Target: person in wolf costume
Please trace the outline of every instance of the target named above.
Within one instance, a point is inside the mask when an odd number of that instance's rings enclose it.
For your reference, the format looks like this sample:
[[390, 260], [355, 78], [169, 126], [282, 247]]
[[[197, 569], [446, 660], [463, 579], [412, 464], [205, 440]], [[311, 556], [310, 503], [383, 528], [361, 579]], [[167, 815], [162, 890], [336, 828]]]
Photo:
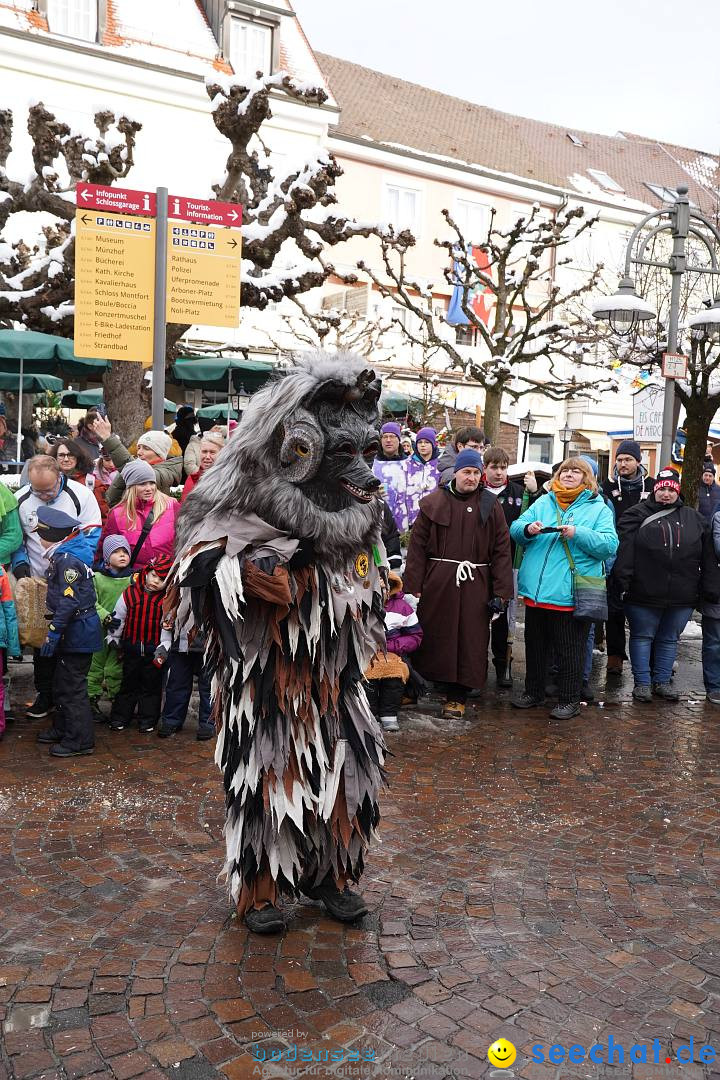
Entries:
[[378, 795], [385, 778], [383, 737], [367, 703], [362, 674], [384, 642], [383, 609], [386, 575], [381, 533], [383, 508], [379, 482], [370, 469], [379, 447], [376, 412], [381, 383], [356, 355], [315, 352], [255, 394], [229, 444], [187, 498], [178, 524], [175, 568], [167, 614], [178, 629], [190, 620], [207, 631], [206, 659], [213, 679], [213, 715], [219, 731], [215, 759], [223, 774], [226, 797], [226, 877], [240, 916], [254, 932], [278, 932], [285, 924], [277, 902], [279, 893], [319, 898], [334, 917], [350, 922], [368, 911], [363, 900], [347, 886], [358, 882], [379, 820]]

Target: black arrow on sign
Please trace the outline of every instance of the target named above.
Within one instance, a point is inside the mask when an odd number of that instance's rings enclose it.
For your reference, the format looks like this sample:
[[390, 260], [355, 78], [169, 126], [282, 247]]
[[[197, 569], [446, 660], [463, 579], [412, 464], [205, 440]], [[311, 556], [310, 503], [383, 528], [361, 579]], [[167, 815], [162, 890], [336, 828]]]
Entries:
[[228, 242], [230, 247], [235, 248], [237, 245], [237, 241], [233, 238]]
[[92, 219], [87, 216], [88, 215], [85, 215], [81, 216], [81, 221], [85, 224], [87, 224]]

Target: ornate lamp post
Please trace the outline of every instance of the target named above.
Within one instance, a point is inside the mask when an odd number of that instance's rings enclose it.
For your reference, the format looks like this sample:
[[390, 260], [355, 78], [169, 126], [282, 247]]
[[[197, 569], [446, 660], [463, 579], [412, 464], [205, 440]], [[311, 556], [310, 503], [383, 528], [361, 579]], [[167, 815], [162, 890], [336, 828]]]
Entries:
[[563, 446], [563, 460], [565, 460], [567, 456], [567, 446], [570, 442], [572, 438], [574, 429], [569, 426], [566, 422], [561, 430], [558, 433]]
[[[705, 215], [689, 204], [687, 185], [678, 185], [676, 198], [670, 206], [647, 215], [639, 222], [628, 241], [623, 278], [616, 293], [596, 301], [591, 310], [596, 319], [608, 322], [616, 333], [629, 334], [644, 321], [657, 318], [657, 314], [645, 300], [636, 293], [631, 271], [633, 266], [657, 267], [670, 270], [671, 286], [667, 337], [667, 352], [678, 353], [678, 331], [682, 278], [687, 273], [720, 275], [717, 253], [720, 248], [720, 231]], [[678, 419], [674, 380], [666, 377], [660, 459], [662, 465], [669, 462]], [[650, 240], [662, 232], [671, 233], [672, 251], [667, 261], [644, 257]], [[689, 235], [703, 244], [710, 256], [710, 267], [687, 262], [686, 242]], [[720, 315], [715, 306], [711, 310], [689, 318], [688, 325], [696, 331], [712, 320], [717, 332]], [[714, 320], [708, 318], [715, 311]]]
[[535, 430], [536, 420], [531, 414], [529, 410], [526, 416], [519, 419], [518, 424], [520, 432], [523, 434], [524, 438], [523, 444], [522, 459], [525, 460], [529, 435]]

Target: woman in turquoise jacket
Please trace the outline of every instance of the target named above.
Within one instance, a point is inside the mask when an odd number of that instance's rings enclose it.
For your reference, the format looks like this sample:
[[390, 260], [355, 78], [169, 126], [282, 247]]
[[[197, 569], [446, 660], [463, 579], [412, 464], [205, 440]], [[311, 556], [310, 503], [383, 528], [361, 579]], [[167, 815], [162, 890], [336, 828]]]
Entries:
[[533, 503], [511, 526], [511, 538], [525, 550], [518, 581], [518, 592], [525, 604], [526, 677], [524, 694], [512, 704], [520, 708], [530, 708], [543, 703], [549, 661], [554, 656], [558, 665], [559, 704], [549, 714], [556, 719], [569, 719], [579, 713], [585, 649], [590, 622], [575, 619], [572, 573], [563, 541], [567, 543], [579, 575], [603, 576], [603, 562], [616, 553], [618, 543], [613, 514], [600, 495], [590, 466], [582, 458], [569, 458], [560, 465], [550, 485], [550, 492]]

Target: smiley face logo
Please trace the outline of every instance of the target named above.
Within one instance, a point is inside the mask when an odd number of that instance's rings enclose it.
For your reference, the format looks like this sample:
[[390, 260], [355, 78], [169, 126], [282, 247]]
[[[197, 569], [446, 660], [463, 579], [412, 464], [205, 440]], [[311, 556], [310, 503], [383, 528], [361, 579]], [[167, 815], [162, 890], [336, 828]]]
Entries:
[[501, 1038], [497, 1040], [489, 1047], [487, 1055], [489, 1062], [493, 1065], [500, 1068], [506, 1068], [513, 1064], [516, 1059], [517, 1054], [515, 1046], [506, 1039]]

